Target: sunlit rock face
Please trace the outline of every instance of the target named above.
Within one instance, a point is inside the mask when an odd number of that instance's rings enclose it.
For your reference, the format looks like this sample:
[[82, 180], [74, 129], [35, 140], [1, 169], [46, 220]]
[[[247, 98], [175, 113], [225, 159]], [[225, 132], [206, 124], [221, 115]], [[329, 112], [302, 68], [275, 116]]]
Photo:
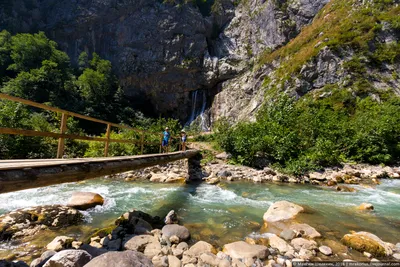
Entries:
[[[302, 26], [310, 22], [328, 0], [264, 1], [257, 0], [243, 1], [238, 4], [232, 0], [217, 0], [210, 10], [201, 10], [196, 5], [182, 1], [140, 0], [100, 0], [92, 1], [19, 0], [0, 4], [0, 26], [13, 33], [45, 31], [48, 37], [57, 41], [59, 45], [75, 62], [82, 51], [94, 52], [111, 61], [126, 95], [131, 101], [134, 108], [140, 109], [149, 114], [159, 114], [176, 117], [185, 122], [194, 114], [204, 113], [203, 103], [195, 103], [193, 91], [205, 89], [207, 98], [203, 100], [208, 110], [207, 117], [216, 118], [227, 115], [235, 119], [240, 117], [242, 107], [247, 106], [243, 114], [251, 113], [253, 108], [248, 101], [258, 90], [248, 70], [252, 69], [253, 60], [263, 51], [269, 48], [274, 49], [286, 43], [298, 34]], [[213, 119], [208, 119], [207, 124], [213, 123]]]

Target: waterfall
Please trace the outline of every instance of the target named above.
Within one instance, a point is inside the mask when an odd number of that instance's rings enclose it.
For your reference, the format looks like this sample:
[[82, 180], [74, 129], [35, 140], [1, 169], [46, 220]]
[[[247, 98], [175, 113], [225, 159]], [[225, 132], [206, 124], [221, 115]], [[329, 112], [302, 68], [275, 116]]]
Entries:
[[185, 125], [189, 126], [194, 122], [198, 125], [201, 131], [208, 131], [207, 122], [207, 117], [205, 113], [207, 104], [207, 91], [205, 90], [196, 90], [191, 92], [192, 95], [191, 100], [192, 98], [191, 105], [191, 114], [189, 119]]

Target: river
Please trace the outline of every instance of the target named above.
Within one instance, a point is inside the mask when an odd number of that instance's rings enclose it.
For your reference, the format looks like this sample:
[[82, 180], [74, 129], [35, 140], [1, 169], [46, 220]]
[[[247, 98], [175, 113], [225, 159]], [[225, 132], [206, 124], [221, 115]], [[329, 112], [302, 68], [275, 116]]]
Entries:
[[[84, 212], [86, 222], [81, 226], [63, 230], [66, 233], [81, 237], [95, 229], [111, 225], [118, 216], [133, 208], [146, 212], [152, 215], [164, 216], [169, 210], [174, 209], [179, 216], [182, 224], [188, 227], [194, 240], [199, 239], [207, 241], [217, 246], [230, 242], [240, 240], [250, 234], [258, 233], [262, 224], [262, 217], [272, 203], [281, 200], [287, 200], [301, 205], [306, 208], [307, 212], [299, 217], [301, 221], [309, 224], [317, 229], [323, 236], [338, 240], [351, 230], [360, 231], [367, 231], [375, 234], [385, 241], [395, 243], [400, 242], [400, 180], [385, 180], [375, 188], [366, 188], [360, 185], [352, 186], [358, 189], [356, 193], [337, 192], [332, 188], [307, 185], [278, 184], [224, 183], [217, 186], [205, 184], [160, 184], [145, 182], [126, 182], [108, 179], [95, 179], [82, 183], [72, 183], [27, 190], [0, 195], [0, 214], [17, 209], [39, 205], [60, 204], [66, 204], [73, 191], [87, 191], [99, 193], [105, 198], [105, 204]], [[376, 211], [370, 212], [357, 211], [356, 207], [365, 201], [374, 205]], [[53, 237], [43, 240], [43, 244], [50, 242]], [[3, 250], [8, 249], [3, 243]]]

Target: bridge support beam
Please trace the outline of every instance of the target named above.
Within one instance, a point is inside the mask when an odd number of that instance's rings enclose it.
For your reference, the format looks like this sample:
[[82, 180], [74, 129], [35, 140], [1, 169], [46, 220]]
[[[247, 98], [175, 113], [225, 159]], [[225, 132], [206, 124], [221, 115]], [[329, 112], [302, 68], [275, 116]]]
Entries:
[[52, 185], [71, 182], [75, 182], [128, 171], [166, 163], [196, 156], [200, 152], [196, 150], [187, 150], [189, 151], [175, 152], [171, 153], [121, 157], [90, 159], [43, 160], [32, 160], [0, 161], [0, 193], [4, 193], [9, 192]]

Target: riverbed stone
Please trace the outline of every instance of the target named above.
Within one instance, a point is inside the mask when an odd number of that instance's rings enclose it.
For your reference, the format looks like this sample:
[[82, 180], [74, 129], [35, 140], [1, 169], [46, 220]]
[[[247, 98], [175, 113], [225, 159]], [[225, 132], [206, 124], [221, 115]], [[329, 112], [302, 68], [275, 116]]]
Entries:
[[178, 224], [178, 219], [177, 215], [174, 210], [171, 210], [166, 216], [164, 220], [165, 224]]
[[289, 228], [297, 233], [301, 234], [302, 237], [310, 238], [312, 239], [316, 238], [321, 237], [321, 234], [314, 228], [307, 224], [292, 224]]
[[392, 256], [394, 259], [399, 260], [400, 260], [400, 253], [394, 253]]
[[200, 255], [199, 260], [199, 264], [197, 265], [204, 266], [202, 265], [211, 266], [218, 266], [220, 261], [216, 256], [215, 254], [211, 253], [207, 252], [209, 253], [204, 253]]
[[199, 256], [203, 253], [205, 253], [209, 252], [214, 254], [216, 253], [216, 249], [210, 244], [204, 241], [199, 241], [192, 246], [186, 251], [184, 252], [184, 256], [194, 257], [198, 257]]
[[127, 250], [130, 250], [135, 251], [144, 252], [146, 248], [146, 246], [152, 243], [159, 243], [158, 239], [153, 236], [149, 235], [137, 235], [139, 236], [135, 236], [130, 239], [124, 244], [124, 248]]
[[286, 201], [279, 201], [272, 204], [264, 215], [263, 218], [265, 222], [270, 223], [292, 219], [299, 213], [304, 211], [304, 208], [300, 206], [290, 202]]
[[298, 254], [301, 259], [306, 260], [307, 260], [307, 261], [311, 259], [314, 255], [310, 250], [303, 248], [301, 248]]
[[121, 252], [109, 252], [101, 255], [95, 258], [85, 265], [85, 267], [108, 267], [112, 266], [125, 267], [133, 267], [131, 266], [140, 267], [153, 267], [152, 262], [143, 254], [136, 251], [129, 250]]
[[373, 255], [378, 257], [383, 256], [388, 256], [394, 254], [390, 246], [375, 235], [367, 232], [355, 232], [351, 234], [346, 234], [342, 239], [342, 241], [345, 245], [361, 252], [367, 251]]
[[75, 238], [66, 236], [58, 236], [52, 240], [46, 247], [47, 250], [59, 251], [63, 249], [69, 248], [72, 246], [72, 242], [75, 241]]
[[361, 210], [368, 210], [366, 211], [374, 210], [374, 206], [372, 204], [368, 203], [362, 203], [359, 207], [358, 205], [358, 209]]
[[312, 240], [308, 240], [304, 238], [296, 238], [291, 241], [291, 245], [293, 246], [295, 250], [300, 251], [302, 248], [308, 250], [312, 250], [317, 249], [317, 244], [316, 242]]
[[189, 230], [185, 227], [180, 225], [174, 224], [170, 224], [172, 225], [165, 225], [162, 229], [162, 233], [164, 238], [168, 238], [175, 235], [176, 236], [178, 237], [180, 241], [184, 241], [189, 239], [190, 235]]
[[92, 258], [92, 256], [84, 250], [79, 250], [72, 249], [68, 250], [64, 250], [59, 252], [50, 258], [43, 266], [44, 267], [82, 267], [89, 262]]
[[274, 234], [270, 234], [268, 235], [269, 245], [273, 248], [279, 250], [280, 253], [285, 253], [289, 251], [293, 250], [293, 247], [289, 245], [286, 241]]
[[266, 246], [258, 245], [251, 245], [243, 241], [236, 241], [238, 242], [228, 243], [230, 244], [225, 244], [223, 248], [223, 252], [232, 257], [237, 259], [244, 258], [251, 258], [255, 257], [258, 258], [263, 259], [267, 258], [269, 254], [269, 250]]
[[332, 255], [332, 249], [330, 247], [326, 246], [320, 246], [319, 249], [319, 251], [323, 254], [327, 256]]
[[40, 257], [31, 262], [30, 267], [42, 267], [50, 258], [54, 256], [57, 252], [50, 250], [43, 252]]
[[98, 205], [100, 205], [100, 206], [104, 204], [104, 198], [100, 195], [96, 193], [88, 192], [74, 192], [68, 202], [67, 206], [70, 207], [81, 210], [88, 210], [86, 209], [92, 208]]
[[280, 237], [287, 241], [289, 241], [293, 239], [296, 235], [295, 231], [294, 231], [291, 229], [287, 229], [283, 230], [280, 234]]
[[351, 187], [345, 186], [339, 185], [341, 186], [337, 186], [336, 189], [337, 191], [344, 192], [353, 192], [357, 191], [355, 189]]
[[65, 227], [78, 224], [83, 221], [83, 216], [77, 209], [59, 205], [49, 205], [45, 206], [41, 206], [30, 208], [19, 209], [3, 215], [0, 215], [0, 241], [4, 239], [13, 239], [22, 238], [27, 236], [31, 237], [37, 234], [42, 230], [48, 227], [56, 228]]
[[181, 262], [177, 257], [170, 255], [168, 255], [168, 261], [169, 267], [181, 267], [182, 263]]

